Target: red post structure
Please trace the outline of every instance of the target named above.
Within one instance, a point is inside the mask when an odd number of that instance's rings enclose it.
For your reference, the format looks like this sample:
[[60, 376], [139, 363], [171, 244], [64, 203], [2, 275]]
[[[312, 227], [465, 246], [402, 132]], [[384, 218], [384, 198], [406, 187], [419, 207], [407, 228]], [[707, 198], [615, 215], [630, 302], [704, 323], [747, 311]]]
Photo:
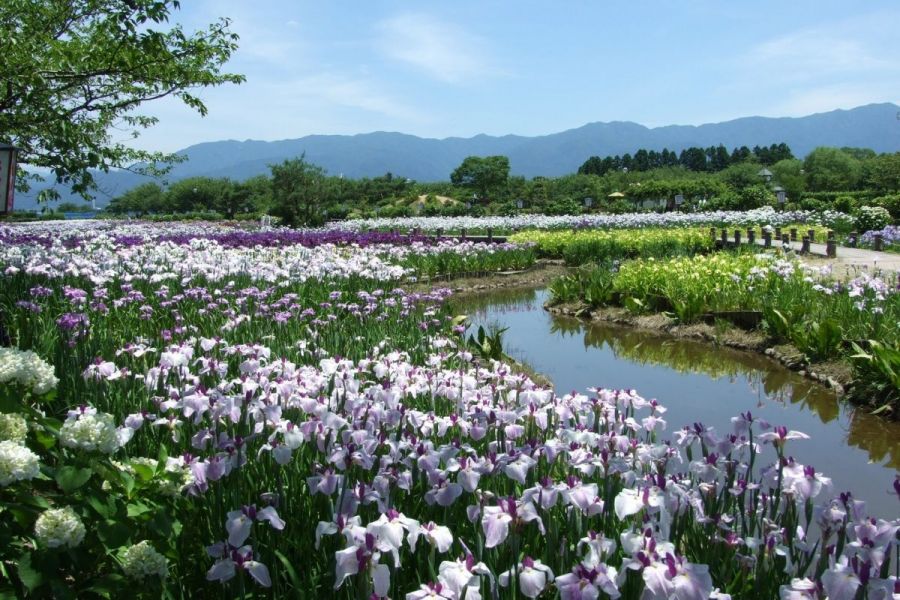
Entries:
[[17, 164], [17, 154], [20, 149], [12, 145], [0, 143], [0, 214], [8, 214], [14, 211], [14, 199]]

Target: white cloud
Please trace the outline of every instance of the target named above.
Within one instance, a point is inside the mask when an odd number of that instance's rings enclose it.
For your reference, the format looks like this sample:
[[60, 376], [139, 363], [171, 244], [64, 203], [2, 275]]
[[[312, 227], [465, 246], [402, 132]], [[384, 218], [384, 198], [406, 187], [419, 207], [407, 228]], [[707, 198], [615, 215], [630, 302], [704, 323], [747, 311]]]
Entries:
[[375, 45], [387, 57], [413, 66], [432, 78], [448, 83], [459, 83], [499, 72], [491, 63], [484, 40], [467, 32], [452, 24], [443, 22], [424, 14], [405, 13], [391, 17], [378, 23], [376, 29], [379, 35]]
[[813, 80], [834, 82], [844, 78], [872, 78], [875, 82], [879, 77], [900, 74], [900, 44], [893, 27], [888, 25], [900, 17], [896, 12], [863, 15], [820, 24], [766, 40], [752, 47], [739, 61], [739, 67], [748, 72], [772, 80], [805, 81]]
[[276, 88], [274, 93], [285, 94], [286, 97], [316, 99], [350, 108], [354, 108], [394, 118], [415, 121], [423, 121], [426, 117], [416, 109], [403, 103], [380, 89], [379, 85], [364, 79], [356, 79], [333, 74], [316, 74], [287, 83], [281, 91]]
[[155, 103], [143, 112], [160, 117], [160, 124], [146, 131], [136, 140], [117, 139], [135, 147], [153, 150], [174, 151], [194, 143], [224, 139], [259, 139], [270, 140], [295, 138], [314, 133], [329, 134], [353, 134], [376, 130], [405, 130], [416, 125], [429, 125], [431, 117], [386, 91], [374, 80], [334, 74], [309, 74], [282, 80], [255, 80], [254, 85], [231, 86], [202, 92], [203, 98], [209, 109], [208, 117], [203, 118], [173, 99], [167, 98]]
[[847, 109], [876, 102], [900, 102], [900, 85], [858, 85], [850, 83], [839, 83], [837, 84], [820, 86], [787, 91], [773, 107], [771, 114], [779, 116], [801, 116], [843, 108]]
[[865, 40], [839, 37], [834, 31], [810, 29], [769, 40], [753, 48], [750, 53], [750, 62], [765, 67], [772, 67], [782, 70], [790, 69], [801, 75], [812, 72], [817, 75], [848, 71], [857, 72], [896, 68], [898, 62], [877, 55], [868, 46]]
[[900, 96], [900, 42], [891, 25], [900, 17], [897, 11], [882, 11], [818, 24], [760, 41], [723, 68], [730, 76], [714, 89], [714, 97], [719, 98], [721, 106], [728, 106], [738, 116], [749, 114], [776, 116], [797, 116], [878, 102], [896, 102]]

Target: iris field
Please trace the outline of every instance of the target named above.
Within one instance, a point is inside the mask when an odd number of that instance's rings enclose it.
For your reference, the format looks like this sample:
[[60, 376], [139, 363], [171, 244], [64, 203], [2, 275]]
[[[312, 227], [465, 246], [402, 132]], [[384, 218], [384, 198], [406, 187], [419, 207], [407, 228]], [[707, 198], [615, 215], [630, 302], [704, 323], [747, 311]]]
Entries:
[[[467, 598], [774, 598], [891, 599], [900, 594], [897, 515], [868, 515], [864, 500], [832, 487], [826, 473], [790, 458], [793, 445], [813, 443], [804, 433], [758, 420], [749, 410], [734, 417], [729, 431], [666, 421], [666, 408], [632, 390], [592, 389], [559, 395], [467, 343], [464, 320], [448, 311], [446, 288], [412, 293], [408, 284], [424, 277], [525, 268], [535, 261], [534, 245], [464, 243], [388, 233], [240, 230], [217, 225], [110, 225], [102, 223], [0, 226], [2, 345], [0, 363], [0, 596], [41, 598]], [[741, 257], [732, 269], [741, 278], [763, 272], [759, 285], [771, 285], [769, 271], [788, 268]], [[623, 264], [617, 275], [653, 285], [652, 261]], [[859, 300], [870, 311], [882, 300], [872, 282], [864, 282]], [[900, 479], [884, 482], [884, 493], [900, 496]]]

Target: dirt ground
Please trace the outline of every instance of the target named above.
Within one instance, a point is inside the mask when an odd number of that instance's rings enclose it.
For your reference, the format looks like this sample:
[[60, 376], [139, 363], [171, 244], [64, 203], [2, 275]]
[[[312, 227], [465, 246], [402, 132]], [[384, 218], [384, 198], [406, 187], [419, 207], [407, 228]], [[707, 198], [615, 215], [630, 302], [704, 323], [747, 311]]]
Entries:
[[421, 281], [412, 287], [413, 290], [430, 289], [436, 287], [448, 287], [456, 294], [468, 294], [506, 288], [532, 288], [545, 287], [554, 279], [569, 272], [561, 261], [540, 260], [531, 268], [520, 271], [506, 271], [447, 279], [443, 278], [437, 278], [427, 281]]

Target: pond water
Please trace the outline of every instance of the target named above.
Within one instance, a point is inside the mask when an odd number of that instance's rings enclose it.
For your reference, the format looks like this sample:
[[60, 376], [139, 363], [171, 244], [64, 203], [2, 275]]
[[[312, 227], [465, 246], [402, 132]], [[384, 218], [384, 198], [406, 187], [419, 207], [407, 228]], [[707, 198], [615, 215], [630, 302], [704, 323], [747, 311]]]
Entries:
[[791, 442], [787, 452], [801, 463], [811, 465], [833, 479], [834, 492], [851, 490], [857, 498], [866, 500], [870, 513], [891, 519], [900, 513], [892, 485], [900, 466], [900, 423], [892, 423], [839, 402], [834, 393], [758, 354], [711, 346], [706, 343], [641, 332], [614, 325], [588, 323], [551, 314], [542, 309], [548, 297], [547, 290], [501, 290], [454, 300], [453, 307], [458, 314], [468, 314], [476, 330], [478, 325], [507, 327], [503, 340], [506, 353], [551, 379], [558, 394], [574, 391], [585, 393], [588, 387], [633, 388], [646, 399], [656, 398], [669, 410], [664, 416], [669, 436], [682, 427], [699, 421], [721, 433], [731, 431], [730, 418], [748, 410], [769, 422], [807, 433], [812, 439]]

